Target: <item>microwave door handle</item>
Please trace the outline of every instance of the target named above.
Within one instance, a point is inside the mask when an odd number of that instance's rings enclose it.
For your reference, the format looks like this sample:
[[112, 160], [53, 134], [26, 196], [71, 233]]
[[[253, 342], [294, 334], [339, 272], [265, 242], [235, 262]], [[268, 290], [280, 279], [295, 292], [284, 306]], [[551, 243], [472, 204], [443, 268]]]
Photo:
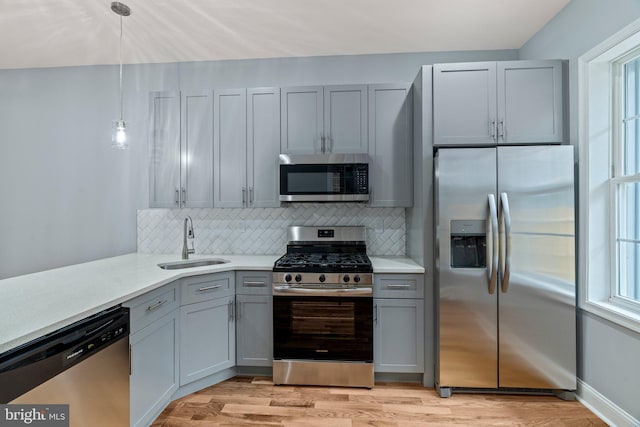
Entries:
[[488, 199], [490, 218], [489, 217], [490, 231], [490, 235], [487, 235], [488, 240], [490, 240], [492, 246], [492, 250], [490, 266], [487, 272], [489, 281], [489, 286], [488, 290], [489, 294], [494, 294], [497, 282], [497, 278], [499, 254], [499, 243], [497, 206], [495, 196], [492, 194], [488, 194]]

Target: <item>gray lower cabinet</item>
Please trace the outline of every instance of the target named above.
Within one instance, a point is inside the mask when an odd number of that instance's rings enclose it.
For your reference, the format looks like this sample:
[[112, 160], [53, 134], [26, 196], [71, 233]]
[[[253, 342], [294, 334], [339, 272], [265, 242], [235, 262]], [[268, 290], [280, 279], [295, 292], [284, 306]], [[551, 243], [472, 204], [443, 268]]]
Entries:
[[272, 300], [271, 291], [272, 275], [271, 271], [241, 271], [236, 273], [236, 334], [237, 338], [236, 349], [236, 365], [241, 366], [272, 366], [273, 343], [272, 328]]
[[180, 308], [180, 382], [181, 386], [231, 367], [235, 366], [235, 334], [234, 311], [234, 296], [229, 296], [187, 305]]
[[178, 337], [178, 293], [176, 283], [162, 287], [132, 300], [122, 305], [130, 307], [131, 333], [129, 338], [131, 367], [130, 382], [130, 426], [148, 426], [171, 400], [173, 393], [178, 389], [178, 374], [179, 358], [177, 341]]
[[234, 272], [220, 273], [189, 277], [182, 280], [181, 285], [180, 330], [179, 349], [180, 357], [180, 386], [184, 385], [231, 367], [235, 366], [235, 300], [234, 296], [235, 288], [235, 279]]
[[374, 274], [374, 372], [389, 373], [424, 373], [424, 303], [423, 299], [424, 275], [408, 274]]
[[369, 85], [368, 107], [370, 170], [370, 207], [410, 207], [413, 203], [413, 169], [412, 102], [410, 84], [386, 84], [384, 85]]

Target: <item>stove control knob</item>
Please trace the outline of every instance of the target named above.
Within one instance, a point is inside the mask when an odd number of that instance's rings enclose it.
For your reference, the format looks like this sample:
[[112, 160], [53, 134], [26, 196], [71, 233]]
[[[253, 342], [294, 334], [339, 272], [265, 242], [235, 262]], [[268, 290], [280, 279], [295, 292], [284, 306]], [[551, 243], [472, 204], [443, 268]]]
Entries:
[[322, 283], [326, 281], [326, 278], [324, 274], [321, 274], [319, 277], [319, 281]]
[[359, 275], [355, 275], [353, 279], [355, 283], [359, 283], [361, 279]]
[[348, 283], [350, 280], [349, 274], [348, 276], [346, 273], [343, 277], [343, 281], [346, 283]]
[[286, 282], [290, 282], [292, 278], [290, 274], [286, 274], [284, 278], [284, 279]]
[[297, 274], [295, 277], [295, 281], [298, 282], [299, 282], [303, 279], [302, 278], [301, 274]]

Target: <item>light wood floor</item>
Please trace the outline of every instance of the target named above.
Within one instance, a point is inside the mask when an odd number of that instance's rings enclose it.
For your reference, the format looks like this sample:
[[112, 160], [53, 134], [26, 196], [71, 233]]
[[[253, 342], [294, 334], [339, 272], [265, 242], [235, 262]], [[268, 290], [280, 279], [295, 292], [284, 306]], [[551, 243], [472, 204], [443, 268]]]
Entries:
[[482, 394], [455, 394], [449, 399], [441, 399], [435, 391], [417, 384], [377, 383], [372, 390], [351, 388], [294, 386], [274, 386], [270, 378], [246, 378], [236, 377], [185, 397], [170, 404], [151, 427], [213, 426], [356, 427], [407, 427], [447, 425], [486, 426], [607, 426], [577, 401], [567, 402], [551, 396], [517, 396]]

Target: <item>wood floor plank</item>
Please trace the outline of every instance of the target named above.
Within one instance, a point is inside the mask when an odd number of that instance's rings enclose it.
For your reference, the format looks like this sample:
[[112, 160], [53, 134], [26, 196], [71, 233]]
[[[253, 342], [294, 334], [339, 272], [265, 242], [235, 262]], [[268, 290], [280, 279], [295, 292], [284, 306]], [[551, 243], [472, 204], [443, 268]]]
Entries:
[[601, 427], [607, 425], [577, 401], [564, 401], [552, 396], [535, 396], [488, 394], [454, 394], [451, 398], [443, 399], [432, 389], [423, 387], [419, 384], [391, 383], [377, 383], [373, 389], [331, 387], [290, 386], [274, 386], [270, 378], [261, 377], [251, 378], [236, 377], [172, 402], [154, 422], [151, 427], [190, 427], [213, 426], [246, 427], [361, 427], [476, 426], [591, 427]]

